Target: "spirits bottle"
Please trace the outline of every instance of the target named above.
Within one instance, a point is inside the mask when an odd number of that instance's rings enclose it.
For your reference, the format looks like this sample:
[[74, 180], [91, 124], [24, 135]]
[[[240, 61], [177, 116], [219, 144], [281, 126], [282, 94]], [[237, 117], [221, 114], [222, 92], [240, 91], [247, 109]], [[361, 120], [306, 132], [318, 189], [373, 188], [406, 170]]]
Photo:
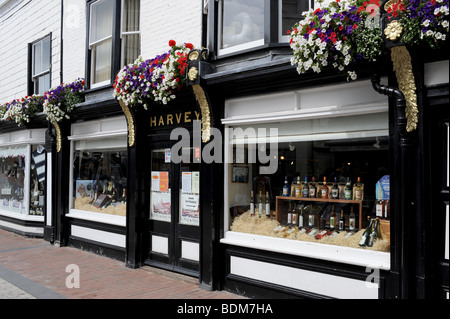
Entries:
[[384, 201], [380, 199], [376, 201], [376, 217], [383, 218], [384, 218], [384, 210], [385, 212]]
[[326, 177], [324, 177], [324, 179], [321, 191], [321, 198], [324, 199], [328, 199], [329, 195], [328, 197], [329, 190], [327, 184]]
[[316, 198], [316, 193], [317, 189], [315, 183], [315, 177], [312, 177], [312, 183], [309, 189], [309, 197], [312, 198]]
[[334, 185], [332, 189], [331, 196], [332, 199], [339, 199], [339, 189], [337, 181], [337, 179], [335, 176], [335, 180]]
[[264, 212], [264, 208], [262, 198], [262, 192], [260, 192], [259, 207], [259, 214], [260, 218], [262, 216]]
[[289, 207], [289, 208], [287, 216], [287, 225], [291, 225], [292, 223], [292, 217], [293, 213], [292, 212], [292, 207], [290, 202]]
[[302, 193], [302, 197], [307, 198], [309, 197], [309, 191], [308, 180], [306, 176], [305, 179], [303, 186]]
[[363, 185], [361, 183], [361, 179], [362, 178], [358, 177], [357, 182], [355, 186], [355, 200], [363, 200]]
[[266, 217], [270, 218], [271, 211], [270, 204], [269, 194], [270, 193], [266, 192], [265, 205], [265, 211]]
[[353, 207], [351, 207], [351, 210], [349, 218], [349, 226], [348, 224], [349, 231], [355, 231], [356, 225], [356, 217], [354, 213]]
[[297, 181], [295, 188], [295, 197], [301, 197], [302, 192], [301, 188], [300, 177], [299, 178], [298, 176]]
[[363, 247], [367, 245], [370, 237], [370, 235], [372, 231], [373, 224], [373, 220], [370, 220], [370, 224], [369, 225], [364, 232], [361, 237], [361, 239], [359, 243], [360, 246]]
[[344, 231], [345, 229], [345, 217], [343, 209], [341, 209], [341, 211], [339, 223], [339, 231]]
[[313, 228], [315, 225], [315, 219], [314, 212], [312, 208], [310, 208], [308, 216], [308, 226], [309, 228]]
[[330, 217], [330, 230], [335, 230], [336, 222], [336, 217], [334, 205], [332, 207], [332, 211]]
[[347, 179], [346, 187], [344, 191], [345, 199], [348, 200], [352, 200], [352, 191], [350, 178]]
[[377, 238], [377, 230], [379, 223], [379, 219], [377, 218], [373, 227], [371, 230], [368, 241], [367, 242], [367, 246], [372, 248], [375, 241]]
[[296, 205], [294, 203], [294, 206], [292, 210], [292, 225], [294, 226], [298, 226], [299, 215], [297, 210], [295, 209]]
[[251, 216], [255, 216], [255, 207], [254, 196], [254, 192], [252, 191], [251, 190], [250, 206], [250, 214]]
[[389, 200], [385, 200], [384, 205], [384, 217], [385, 219], [389, 219], [390, 217], [390, 202]]
[[289, 195], [289, 191], [288, 178], [286, 175], [284, 184], [283, 189], [283, 195], [284, 197], [288, 197]]

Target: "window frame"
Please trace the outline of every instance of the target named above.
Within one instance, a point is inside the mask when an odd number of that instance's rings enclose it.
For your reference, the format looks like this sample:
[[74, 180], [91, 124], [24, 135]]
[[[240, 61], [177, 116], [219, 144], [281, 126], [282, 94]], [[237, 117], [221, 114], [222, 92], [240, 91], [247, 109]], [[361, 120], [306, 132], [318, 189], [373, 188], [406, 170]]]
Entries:
[[[289, 35], [285, 34], [284, 34], [287, 30], [282, 31], [283, 21], [283, 0], [279, 0], [278, 5], [278, 42], [281, 43], [289, 43], [290, 39]], [[310, 0], [309, 6], [309, 10], [310, 9], [314, 7], [314, 0]]]
[[[50, 75], [49, 76], [48, 88], [50, 89], [52, 84], [52, 33], [50, 33], [28, 44], [28, 87], [27, 92], [28, 90], [28, 95], [39, 94], [39, 93], [36, 89], [36, 84], [38, 79], [46, 75]], [[41, 43], [47, 39], [49, 40], [49, 68], [34, 75], [34, 71], [36, 63], [34, 54], [35, 52], [35, 46], [40, 43]], [[42, 46], [41, 51], [42, 53]]]
[[[120, 62], [121, 60], [121, 65], [122, 67], [126, 65], [125, 58], [125, 43], [124, 38], [131, 35], [138, 35], [139, 37], [139, 56], [142, 52], [141, 33], [141, 20], [139, 20], [139, 30], [137, 31], [128, 31], [124, 32], [124, 12], [123, 8], [125, 7], [123, 3], [127, 0], [121, 0], [121, 8], [120, 31], [121, 53]], [[139, 4], [141, 5], [140, 0], [139, 0]], [[141, 9], [139, 6], [139, 10]]]

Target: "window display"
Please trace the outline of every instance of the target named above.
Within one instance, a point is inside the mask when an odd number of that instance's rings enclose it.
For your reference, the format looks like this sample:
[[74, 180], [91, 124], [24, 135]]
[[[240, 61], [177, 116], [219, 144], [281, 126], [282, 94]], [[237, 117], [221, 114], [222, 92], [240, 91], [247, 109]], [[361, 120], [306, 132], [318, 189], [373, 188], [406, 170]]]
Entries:
[[127, 158], [127, 141], [125, 137], [96, 139], [77, 141], [74, 142], [73, 174], [73, 208], [79, 210], [121, 216], [126, 216]]
[[28, 151], [28, 146], [19, 146], [17, 147], [12, 147], [0, 148], [0, 189], [1, 209], [10, 212], [22, 214], [26, 214], [27, 210], [25, 205], [25, 181], [26, 159], [26, 155]]
[[[369, 136], [377, 132], [358, 132], [346, 133], [348, 138], [342, 137], [342, 133], [328, 134], [316, 134], [312, 136], [293, 135], [289, 137], [280, 135], [277, 154], [278, 168], [274, 174], [261, 174], [259, 168], [263, 165], [256, 159], [253, 163], [249, 163], [250, 154], [237, 163], [238, 144], [245, 144], [245, 151], [265, 148], [270, 149], [258, 136], [258, 145], [250, 139], [244, 140], [237, 138], [230, 140], [229, 150], [233, 155], [233, 163], [228, 164], [229, 181], [228, 185], [229, 231], [334, 245], [385, 252], [390, 252], [389, 197], [389, 142], [387, 136]], [[234, 183], [235, 165], [249, 167], [248, 183]], [[336, 127], [340, 119], [327, 119], [329, 127]], [[309, 121], [310, 128], [315, 126], [314, 121]], [[315, 120], [323, 125], [326, 120]], [[299, 129], [305, 125], [298, 123]]]

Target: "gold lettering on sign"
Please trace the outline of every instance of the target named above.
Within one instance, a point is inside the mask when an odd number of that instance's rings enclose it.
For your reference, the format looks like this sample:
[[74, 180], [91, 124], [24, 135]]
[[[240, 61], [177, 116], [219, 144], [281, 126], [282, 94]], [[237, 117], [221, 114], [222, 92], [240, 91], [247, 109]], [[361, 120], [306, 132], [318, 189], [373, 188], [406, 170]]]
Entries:
[[154, 116], [150, 117], [150, 127], [157, 127], [170, 126], [182, 124], [187, 124], [191, 123], [195, 120], [201, 120], [201, 112], [195, 111], [187, 111], [183, 113], [169, 113], [164, 115]]

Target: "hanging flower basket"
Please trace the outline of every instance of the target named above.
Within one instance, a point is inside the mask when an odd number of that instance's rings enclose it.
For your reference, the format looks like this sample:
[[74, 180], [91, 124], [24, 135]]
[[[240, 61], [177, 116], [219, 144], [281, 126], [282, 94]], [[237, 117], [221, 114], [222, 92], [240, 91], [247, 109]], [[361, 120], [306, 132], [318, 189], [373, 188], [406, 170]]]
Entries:
[[[340, 72], [347, 74], [348, 79], [355, 80], [358, 75], [351, 69], [354, 63], [360, 61], [374, 62], [381, 56], [384, 44], [380, 28], [380, 0], [337, 0], [332, 2], [327, 6], [306, 12], [304, 19], [297, 23], [289, 33], [290, 37], [290, 45], [293, 51], [292, 65], [296, 67], [299, 74], [311, 71], [319, 73], [325, 68], [332, 67]], [[448, 0], [433, 0], [429, 1], [411, 0], [397, 1], [397, 2], [389, 8], [391, 15], [400, 21], [401, 29], [392, 26], [388, 36], [400, 38], [403, 43], [410, 45], [419, 45], [426, 44], [435, 49], [448, 37]]]
[[176, 92], [180, 90], [185, 85], [186, 79], [186, 73], [188, 64], [187, 57], [189, 53], [193, 48], [192, 44], [188, 43], [178, 46], [174, 40], [170, 40], [168, 45], [172, 48], [167, 52], [152, 59], [146, 60], [140, 57], [132, 64], [127, 66], [118, 73], [114, 85], [114, 97], [129, 107], [136, 107], [141, 104], [147, 110], [150, 103], [166, 104], [176, 98]]
[[27, 96], [23, 98], [15, 100], [11, 102], [0, 106], [0, 121], [14, 121], [20, 126], [30, 122], [31, 118], [37, 114], [42, 112], [43, 108], [43, 104], [44, 98], [41, 96], [34, 95], [32, 96]]
[[79, 103], [83, 102], [83, 98], [82, 93], [84, 90], [85, 79], [80, 78], [75, 81], [71, 83], [67, 84], [62, 84], [55, 88], [50, 90], [44, 94], [43, 113], [47, 116], [47, 120], [53, 123], [59, 123], [64, 119], [68, 119], [70, 118], [69, 114], [75, 107]]

